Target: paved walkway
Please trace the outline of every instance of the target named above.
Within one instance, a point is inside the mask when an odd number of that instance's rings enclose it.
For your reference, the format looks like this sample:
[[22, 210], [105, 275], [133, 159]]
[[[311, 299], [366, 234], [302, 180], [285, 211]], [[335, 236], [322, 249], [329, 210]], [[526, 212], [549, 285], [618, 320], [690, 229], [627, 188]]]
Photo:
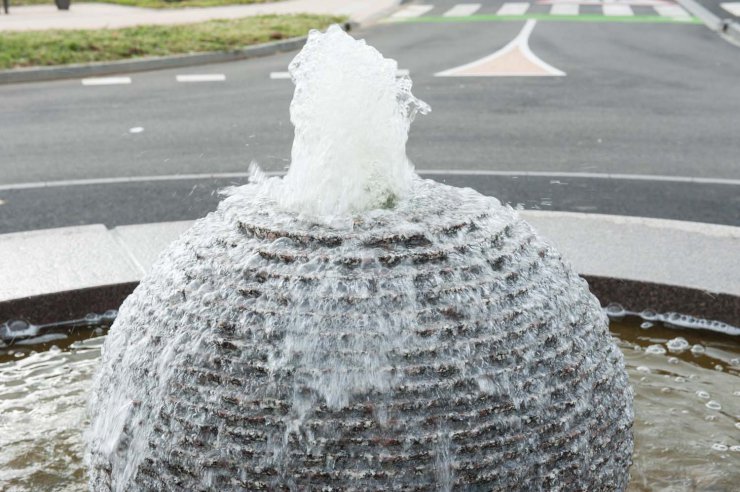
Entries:
[[51, 5], [13, 6], [11, 1], [10, 15], [0, 15], [0, 31], [24, 31], [58, 29], [89, 29], [120, 28], [141, 25], [163, 25], [184, 24], [217, 19], [231, 19], [268, 14], [282, 14], [305, 13], [337, 15], [346, 15], [353, 21], [361, 24], [373, 21], [399, 4], [399, 0], [286, 0], [282, 2], [202, 8], [166, 9], [152, 9], [97, 3], [73, 3], [69, 11], [59, 11], [49, 0]]

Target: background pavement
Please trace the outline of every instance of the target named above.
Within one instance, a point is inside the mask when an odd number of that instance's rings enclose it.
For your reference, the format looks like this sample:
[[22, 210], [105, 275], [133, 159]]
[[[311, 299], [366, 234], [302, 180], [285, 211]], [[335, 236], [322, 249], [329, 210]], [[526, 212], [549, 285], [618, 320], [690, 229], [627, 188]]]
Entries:
[[[399, 61], [400, 72], [412, 75], [415, 94], [432, 105], [433, 112], [416, 120], [407, 150], [422, 175], [458, 186], [470, 186], [527, 211], [525, 215], [573, 261], [580, 273], [689, 286], [733, 294], [740, 288], [738, 268], [733, 266], [740, 237], [737, 228], [613, 216], [617, 215], [740, 226], [740, 162], [738, 158], [740, 109], [738, 50], [669, 1], [635, 0], [614, 11], [610, 5], [590, 1], [564, 13], [556, 3], [496, 2], [472, 5], [440, 0], [433, 4], [411, 3], [382, 24], [353, 33]], [[256, 159], [266, 170], [280, 174], [288, 167], [293, 133], [288, 111], [293, 87], [285, 70], [294, 53], [238, 62], [102, 78], [0, 86], [0, 234], [77, 225], [89, 227], [0, 236], [0, 282], [7, 297], [139, 279], [154, 255], [188, 223], [214, 209], [222, 187], [244, 183], [249, 162]], [[522, 77], [502, 76], [514, 69], [540, 67], [565, 76]], [[476, 77], [437, 77], [459, 66], [475, 66]]]
[[[659, 18], [655, 5], [632, 5], [632, 16], [604, 16], [604, 6], [591, 2], [581, 5], [576, 16], [553, 15], [553, 5], [528, 3], [524, 14], [502, 16], [503, 1], [482, 3], [474, 14], [453, 19], [445, 16], [458, 3], [440, 0], [399, 18], [405, 22], [390, 22], [355, 32], [411, 73], [415, 94], [432, 105], [433, 113], [418, 118], [411, 131], [407, 153], [419, 169], [436, 171], [435, 179], [473, 187], [524, 208], [632, 215], [740, 225], [740, 169], [738, 129], [740, 125], [740, 51], [698, 23]], [[272, 172], [288, 167], [293, 133], [288, 111], [294, 85], [284, 75], [293, 53], [226, 64], [135, 74], [113, 85], [85, 85], [78, 80], [0, 86], [0, 233], [90, 223], [112, 225], [198, 218], [216, 206], [218, 187], [239, 182], [253, 159]], [[435, 77], [436, 73], [491, 55], [518, 36], [528, 18], [538, 19], [527, 45], [540, 59], [566, 73], [566, 77]], [[243, 173], [235, 178], [153, 181], [146, 176], [186, 174]], [[50, 187], [17, 185], [62, 180], [93, 180], [87, 184]], [[179, 75], [215, 76], [200, 83], [180, 82]], [[616, 179], [604, 175], [636, 175], [642, 179]], [[510, 174], [541, 173], [525, 179]], [[120, 184], [118, 178], [135, 178], [135, 182]], [[495, 173], [482, 177], [469, 171]]]

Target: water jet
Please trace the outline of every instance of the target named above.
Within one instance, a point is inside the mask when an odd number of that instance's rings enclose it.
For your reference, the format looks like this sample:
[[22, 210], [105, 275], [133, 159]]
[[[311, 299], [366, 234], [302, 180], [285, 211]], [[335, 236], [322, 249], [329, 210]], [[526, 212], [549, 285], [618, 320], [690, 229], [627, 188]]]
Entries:
[[396, 78], [396, 63], [334, 27], [325, 33], [313, 32], [290, 68], [296, 87], [290, 115], [296, 130], [290, 170], [285, 178], [267, 178], [255, 168], [253, 183], [230, 190], [216, 211], [199, 221], [168, 248], [122, 307], [108, 337], [90, 403], [92, 419], [87, 457], [92, 490], [533, 490], [624, 490], [632, 455], [632, 395], [621, 354], [609, 335], [606, 316], [582, 279], [513, 209], [479, 193], [418, 178], [404, 152], [408, 130], [413, 117], [429, 107], [412, 95], [410, 78]]

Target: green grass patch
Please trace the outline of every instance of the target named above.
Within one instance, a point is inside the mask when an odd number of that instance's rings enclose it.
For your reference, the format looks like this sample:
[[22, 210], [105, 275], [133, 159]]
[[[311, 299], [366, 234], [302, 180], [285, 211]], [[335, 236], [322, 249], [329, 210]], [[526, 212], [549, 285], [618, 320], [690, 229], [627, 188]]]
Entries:
[[[272, 2], [282, 0], [72, 0], [72, 9], [75, 3], [108, 3], [113, 4], [148, 8], [171, 9], [194, 7], [207, 7], [244, 4], [250, 4]], [[10, 0], [11, 6], [11, 10], [13, 5], [34, 5], [45, 4], [54, 5], [54, 0]]]
[[216, 20], [193, 24], [170, 26], [146, 26], [109, 30], [61, 30], [0, 33], [0, 69], [120, 60], [141, 57], [216, 51], [227, 51], [258, 43], [303, 36], [312, 28], [325, 29], [329, 24], [344, 22], [344, 17], [299, 14], [295, 15], [267, 15], [234, 20]]

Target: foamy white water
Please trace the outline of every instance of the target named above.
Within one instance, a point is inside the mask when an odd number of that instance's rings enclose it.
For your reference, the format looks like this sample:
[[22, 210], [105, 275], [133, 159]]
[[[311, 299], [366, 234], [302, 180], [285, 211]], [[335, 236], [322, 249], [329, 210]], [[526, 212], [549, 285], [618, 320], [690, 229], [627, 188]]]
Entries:
[[431, 108], [411, 94], [412, 81], [408, 76], [397, 77], [398, 66], [395, 60], [385, 58], [363, 40], [356, 40], [335, 25], [324, 32], [312, 31], [305, 46], [288, 67], [296, 88], [290, 108], [291, 120], [295, 129], [290, 168], [282, 183], [277, 177], [272, 185], [272, 193], [283, 208], [325, 222], [346, 223], [346, 217], [351, 213], [389, 206], [407, 193], [414, 174], [412, 165], [406, 155], [406, 144], [410, 124], [418, 113], [427, 113]]

